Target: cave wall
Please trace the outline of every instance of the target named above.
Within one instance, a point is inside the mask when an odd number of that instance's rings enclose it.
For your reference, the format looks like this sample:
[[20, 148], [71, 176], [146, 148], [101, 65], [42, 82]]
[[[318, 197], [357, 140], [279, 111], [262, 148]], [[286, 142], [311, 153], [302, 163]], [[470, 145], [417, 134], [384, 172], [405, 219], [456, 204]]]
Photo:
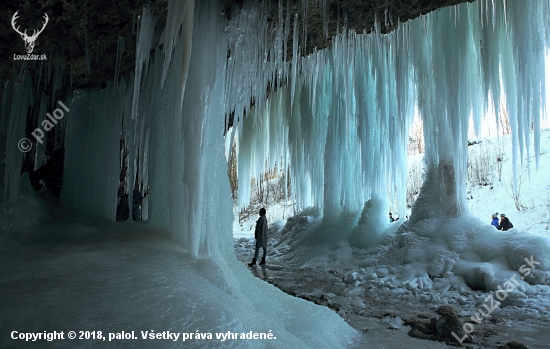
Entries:
[[[0, 27], [0, 51], [6, 56], [0, 62], [0, 80], [17, 79], [17, 73], [23, 66], [29, 70], [43, 70], [43, 74], [50, 74], [52, 67], [61, 66], [64, 71], [63, 78], [64, 85], [70, 88], [102, 87], [118, 73], [119, 78], [125, 77], [134, 70], [136, 41], [138, 21], [144, 2], [140, 0], [123, 0], [114, 2], [102, 0], [68, 1], [53, 0], [31, 1], [6, 0], [0, 3], [0, 18], [4, 25]], [[354, 0], [310, 0], [306, 3], [298, 0], [280, 0], [283, 13], [298, 14], [302, 55], [312, 53], [314, 48], [322, 49], [331, 45], [333, 35], [345, 27], [359, 32], [372, 30], [376, 21], [380, 22], [380, 31], [387, 32], [394, 30], [397, 24], [443, 7], [459, 4], [467, 0], [372, 0], [368, 1]], [[33, 54], [46, 54], [49, 60], [40, 62], [14, 60], [14, 55], [26, 54], [23, 40], [10, 25], [16, 10], [18, 14], [16, 24], [21, 32], [27, 29], [27, 34], [41, 28], [46, 13], [49, 19], [44, 31], [38, 36]], [[160, 28], [164, 26], [168, 4], [166, 0], [149, 1]], [[268, 23], [278, 22], [279, 0], [269, 0], [265, 9], [268, 13]], [[230, 16], [243, 6], [244, 0], [224, 0], [226, 18]], [[287, 59], [293, 58], [290, 44]], [[325, 12], [328, 31], [324, 30], [325, 24], [323, 18]], [[287, 35], [291, 41], [292, 28]], [[263, 1], [255, 0], [259, 7]], [[47, 83], [42, 87], [48, 92]]]

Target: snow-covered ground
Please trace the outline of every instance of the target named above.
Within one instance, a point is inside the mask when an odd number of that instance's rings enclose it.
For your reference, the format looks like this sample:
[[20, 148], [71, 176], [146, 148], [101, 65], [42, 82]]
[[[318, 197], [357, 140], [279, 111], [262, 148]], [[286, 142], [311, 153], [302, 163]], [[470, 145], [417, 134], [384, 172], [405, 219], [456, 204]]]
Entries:
[[[509, 135], [494, 139], [485, 139], [480, 143], [469, 147], [470, 161], [474, 163], [467, 188], [467, 201], [472, 215], [456, 219], [430, 219], [412, 224], [403, 219], [391, 224], [370, 224], [369, 212], [378, 209], [375, 201], [365, 212], [366, 220], [357, 226], [358, 215], [327, 224], [316, 210], [310, 209], [286, 221], [268, 215], [280, 211], [279, 207], [267, 207], [268, 217], [272, 223], [267, 269], [253, 269], [253, 273], [291, 294], [331, 307], [358, 329], [365, 318], [379, 319], [374, 328], [382, 323], [391, 328], [402, 329], [403, 321], [407, 330], [419, 327], [416, 320], [441, 318], [436, 313], [441, 306], [452, 305], [470, 336], [464, 337], [464, 332], [456, 334], [475, 347], [495, 347], [514, 339], [533, 348], [545, 348], [550, 339], [546, 330], [550, 324], [550, 280], [549, 199], [550, 187], [547, 178], [550, 162], [550, 129], [542, 130], [538, 172], [531, 149], [531, 173], [518, 169], [519, 196], [516, 201], [522, 206], [519, 212], [512, 197], [512, 172], [511, 139]], [[252, 237], [255, 215], [240, 224], [251, 228], [234, 235], [236, 254], [242, 262], [251, 259], [254, 241]], [[505, 233], [490, 227], [491, 213], [506, 213], [515, 228]], [[425, 337], [434, 339], [438, 335], [426, 330]], [[421, 160], [419, 156], [411, 158], [411, 163]], [[533, 260], [541, 263], [528, 266], [528, 262]]]

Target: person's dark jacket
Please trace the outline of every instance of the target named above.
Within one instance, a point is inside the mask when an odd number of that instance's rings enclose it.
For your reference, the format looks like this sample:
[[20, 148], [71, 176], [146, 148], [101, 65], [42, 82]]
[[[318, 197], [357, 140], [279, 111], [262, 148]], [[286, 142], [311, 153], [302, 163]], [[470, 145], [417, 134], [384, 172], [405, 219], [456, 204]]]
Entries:
[[508, 218], [501, 220], [500, 226], [500, 230], [505, 231], [506, 231], [513, 228], [513, 224], [510, 222]]
[[267, 248], [268, 232], [268, 223], [266, 218], [265, 215], [261, 215], [257, 221], [255, 231], [256, 247], [258, 248], [260, 247]]

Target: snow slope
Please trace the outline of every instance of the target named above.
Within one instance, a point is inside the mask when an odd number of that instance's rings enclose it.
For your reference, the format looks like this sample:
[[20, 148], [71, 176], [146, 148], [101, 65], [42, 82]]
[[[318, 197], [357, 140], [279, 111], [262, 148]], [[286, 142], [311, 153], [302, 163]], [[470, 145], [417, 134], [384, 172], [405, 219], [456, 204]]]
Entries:
[[[512, 165], [511, 152], [511, 135], [501, 136], [500, 140], [494, 138], [485, 140], [481, 143], [470, 147], [470, 153], [478, 151], [483, 147], [489, 147], [496, 156], [499, 147], [504, 153], [501, 181], [495, 180], [494, 185], [490, 186], [469, 185], [467, 197], [471, 213], [485, 222], [490, 223], [492, 212], [506, 213], [516, 229], [527, 232], [532, 235], [550, 237], [550, 192], [550, 182], [548, 178], [550, 171], [550, 129], [541, 130], [541, 147], [539, 157], [539, 168], [536, 170], [535, 158], [531, 151], [530, 159], [531, 169], [530, 175], [526, 170], [518, 170], [518, 176], [521, 180], [520, 193], [520, 198], [527, 208], [518, 212], [511, 196]], [[496, 160], [493, 166], [497, 167]]]

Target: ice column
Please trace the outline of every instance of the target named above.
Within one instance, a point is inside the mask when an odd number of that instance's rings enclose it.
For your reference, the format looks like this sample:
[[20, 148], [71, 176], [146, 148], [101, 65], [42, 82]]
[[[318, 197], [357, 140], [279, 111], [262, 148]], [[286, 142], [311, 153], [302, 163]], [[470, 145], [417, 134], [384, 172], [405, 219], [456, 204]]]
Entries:
[[25, 147], [29, 145], [28, 143], [21, 143], [21, 141], [26, 135], [25, 128], [27, 121], [29, 110], [34, 101], [34, 97], [32, 91], [32, 81], [29, 75], [22, 69], [20, 76], [20, 81], [14, 83], [9, 81], [5, 83], [2, 90], [2, 115], [0, 127], [1, 134], [7, 134], [5, 145], [0, 146], [0, 150], [5, 146], [5, 163], [3, 183], [4, 189], [3, 203], [14, 203], [19, 197], [19, 192], [21, 173], [21, 167], [24, 155], [20, 147]]
[[94, 89], [85, 91], [75, 91], [71, 100], [66, 103], [71, 112], [67, 116], [67, 126], [65, 142], [65, 159], [63, 185], [61, 196], [62, 201], [65, 205], [84, 212], [92, 216], [97, 216], [115, 219], [117, 196], [120, 172], [120, 139], [122, 120], [125, 113], [129, 118], [131, 114], [131, 104], [125, 103], [126, 99], [131, 101], [133, 81], [123, 81], [115, 87], [112, 82], [103, 90]]

